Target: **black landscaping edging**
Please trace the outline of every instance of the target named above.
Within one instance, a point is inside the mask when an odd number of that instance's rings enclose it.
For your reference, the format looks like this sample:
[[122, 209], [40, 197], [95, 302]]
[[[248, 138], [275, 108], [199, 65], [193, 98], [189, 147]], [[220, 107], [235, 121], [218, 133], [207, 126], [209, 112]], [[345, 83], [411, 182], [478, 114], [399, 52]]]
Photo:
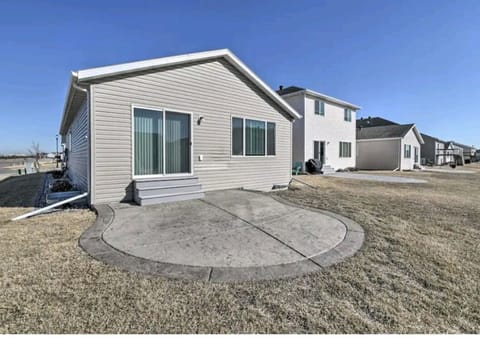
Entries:
[[115, 210], [108, 205], [99, 205], [92, 207], [97, 215], [95, 223], [80, 236], [79, 243], [80, 247], [88, 254], [94, 258], [109, 265], [132, 272], [153, 276], [162, 276], [167, 278], [213, 282], [234, 282], [268, 280], [296, 277], [307, 274], [320, 271], [324, 268], [340, 262], [353, 255], [362, 247], [364, 239], [364, 229], [354, 221], [340, 215], [327, 211], [297, 205], [272, 195], [272, 198], [284, 204], [321, 213], [337, 219], [345, 225], [346, 231], [344, 239], [332, 249], [304, 260], [286, 264], [254, 267], [212, 267], [175, 264], [151, 260], [131, 255], [113, 247], [103, 239], [103, 233], [115, 219]]

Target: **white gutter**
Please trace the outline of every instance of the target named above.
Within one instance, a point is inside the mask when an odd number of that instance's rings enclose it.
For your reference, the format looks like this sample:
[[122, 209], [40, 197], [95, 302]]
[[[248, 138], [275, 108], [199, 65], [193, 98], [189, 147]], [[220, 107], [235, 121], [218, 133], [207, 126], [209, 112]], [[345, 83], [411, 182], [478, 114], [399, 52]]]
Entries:
[[81, 194], [67, 199], [53, 204], [49, 206], [33, 211], [11, 219], [11, 221], [16, 221], [42, 213], [62, 205], [85, 197], [88, 196], [88, 192], [86, 192]]
[[343, 107], [344, 106], [354, 109], [356, 111], [360, 110], [362, 108], [359, 106], [330, 96], [311, 90], [307, 89], [303, 89], [298, 91], [286, 94], [282, 94], [281, 97], [292, 97], [298, 95], [303, 95], [321, 99]]

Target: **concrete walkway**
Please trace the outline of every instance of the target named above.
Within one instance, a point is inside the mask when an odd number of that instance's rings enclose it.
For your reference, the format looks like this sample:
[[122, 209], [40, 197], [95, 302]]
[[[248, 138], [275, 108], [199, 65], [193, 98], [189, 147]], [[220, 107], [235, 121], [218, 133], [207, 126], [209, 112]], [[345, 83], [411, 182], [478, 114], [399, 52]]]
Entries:
[[427, 183], [426, 180], [410, 178], [397, 176], [392, 176], [373, 174], [369, 174], [346, 172], [337, 172], [332, 174], [327, 174], [329, 176], [347, 179], [373, 181], [391, 183], [407, 183], [414, 184], [423, 183]]
[[109, 264], [132, 271], [175, 278], [212, 281], [235, 281], [269, 279], [296, 276], [317, 271], [354, 254], [363, 244], [363, 229], [351, 220], [332, 213], [293, 206], [277, 200], [270, 195], [238, 190], [209, 192], [204, 199], [140, 207], [135, 205], [119, 204], [97, 207], [98, 213], [97, 222], [81, 236], [80, 245], [92, 256]]

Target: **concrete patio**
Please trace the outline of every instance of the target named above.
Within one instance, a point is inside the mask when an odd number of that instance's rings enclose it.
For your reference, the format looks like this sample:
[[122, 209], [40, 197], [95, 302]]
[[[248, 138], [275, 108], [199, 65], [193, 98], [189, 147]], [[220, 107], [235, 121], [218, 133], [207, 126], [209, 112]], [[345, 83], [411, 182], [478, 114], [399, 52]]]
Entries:
[[132, 271], [176, 278], [213, 281], [232, 281], [269, 279], [294, 276], [316, 271], [353, 254], [359, 249], [363, 241], [363, 230], [359, 225], [348, 219], [332, 213], [307, 209], [286, 204], [275, 199], [271, 195], [238, 190], [208, 192], [204, 199], [186, 201], [142, 207], [128, 204], [116, 204], [98, 207], [99, 214], [96, 225], [84, 233], [80, 241], [81, 246], [92, 256], [107, 263]]

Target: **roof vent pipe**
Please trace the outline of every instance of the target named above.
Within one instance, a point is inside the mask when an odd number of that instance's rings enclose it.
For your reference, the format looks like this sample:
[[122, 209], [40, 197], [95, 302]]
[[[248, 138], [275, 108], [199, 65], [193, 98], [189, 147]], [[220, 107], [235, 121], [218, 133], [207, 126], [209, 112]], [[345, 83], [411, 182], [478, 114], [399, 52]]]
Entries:
[[282, 85], [280, 85], [279, 88], [280, 91], [282, 91], [284, 86]]

